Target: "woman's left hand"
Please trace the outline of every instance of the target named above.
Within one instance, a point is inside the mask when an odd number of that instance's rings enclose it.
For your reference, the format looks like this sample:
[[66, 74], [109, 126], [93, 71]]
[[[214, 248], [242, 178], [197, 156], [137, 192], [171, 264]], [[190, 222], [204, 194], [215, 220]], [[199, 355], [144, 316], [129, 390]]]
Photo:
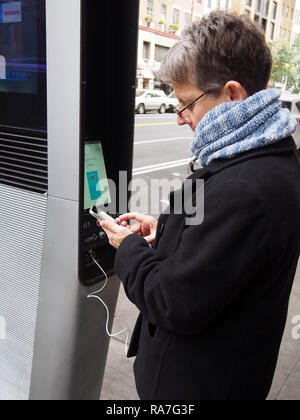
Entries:
[[109, 243], [115, 248], [118, 249], [121, 244], [126, 237], [133, 234], [129, 228], [127, 227], [122, 226], [112, 222], [104, 221], [100, 223], [101, 227], [106, 233], [109, 239]]

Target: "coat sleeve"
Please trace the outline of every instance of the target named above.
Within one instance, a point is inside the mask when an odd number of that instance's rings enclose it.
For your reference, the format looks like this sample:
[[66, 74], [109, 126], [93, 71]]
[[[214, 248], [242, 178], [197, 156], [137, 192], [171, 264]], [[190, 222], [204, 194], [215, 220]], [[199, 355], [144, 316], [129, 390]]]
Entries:
[[[162, 328], [181, 334], [194, 334], [205, 328], [230, 305], [249, 284], [254, 281], [255, 274], [265, 259], [268, 230], [268, 225], [263, 198], [259, 191], [249, 183], [233, 180], [206, 192], [204, 221], [199, 226], [186, 226], [183, 230], [178, 247], [170, 257], [163, 259], [157, 249], [151, 249], [142, 237], [132, 234], [124, 240], [116, 254], [115, 269], [124, 285], [126, 294], [149, 322]], [[169, 235], [171, 241], [173, 236], [166, 225], [163, 235]]]

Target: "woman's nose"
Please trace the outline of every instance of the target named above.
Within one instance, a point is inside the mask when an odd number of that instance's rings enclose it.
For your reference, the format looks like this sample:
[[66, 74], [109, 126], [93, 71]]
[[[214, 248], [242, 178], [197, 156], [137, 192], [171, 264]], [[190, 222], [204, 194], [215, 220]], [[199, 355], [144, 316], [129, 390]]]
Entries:
[[181, 115], [177, 115], [177, 124], [181, 126], [184, 125], [188, 124], [187, 123], [186, 119], [182, 116]]

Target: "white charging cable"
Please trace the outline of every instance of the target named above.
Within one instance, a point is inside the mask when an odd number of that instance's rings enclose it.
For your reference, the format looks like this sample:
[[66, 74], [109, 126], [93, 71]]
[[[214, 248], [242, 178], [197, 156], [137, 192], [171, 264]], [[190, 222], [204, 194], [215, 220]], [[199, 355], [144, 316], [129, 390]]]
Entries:
[[109, 323], [110, 315], [109, 310], [106, 304], [105, 303], [97, 294], [103, 291], [105, 288], [108, 282], [108, 277], [104, 270], [102, 268], [96, 259], [95, 259], [92, 254], [91, 257], [94, 262], [105, 276], [105, 280], [103, 286], [98, 290], [88, 295], [87, 298], [93, 298], [98, 300], [102, 303], [106, 310], [107, 315], [106, 324], [106, 332], [109, 337], [115, 337], [125, 332], [127, 332], [126, 336], [125, 347], [125, 354], [127, 357], [128, 349], [129, 333], [129, 329], [127, 328], [117, 333], [113, 334], [110, 333], [108, 327], [109, 329]]

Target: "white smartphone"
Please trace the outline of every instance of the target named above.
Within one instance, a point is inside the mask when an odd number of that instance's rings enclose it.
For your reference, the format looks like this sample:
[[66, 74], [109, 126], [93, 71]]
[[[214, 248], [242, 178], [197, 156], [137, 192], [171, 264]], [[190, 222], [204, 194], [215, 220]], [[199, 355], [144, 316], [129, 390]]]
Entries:
[[111, 222], [116, 223], [115, 219], [108, 215], [106, 212], [102, 211], [98, 213], [95, 213], [93, 210], [93, 206], [89, 211], [90, 215], [96, 219], [100, 221], [107, 221]]

